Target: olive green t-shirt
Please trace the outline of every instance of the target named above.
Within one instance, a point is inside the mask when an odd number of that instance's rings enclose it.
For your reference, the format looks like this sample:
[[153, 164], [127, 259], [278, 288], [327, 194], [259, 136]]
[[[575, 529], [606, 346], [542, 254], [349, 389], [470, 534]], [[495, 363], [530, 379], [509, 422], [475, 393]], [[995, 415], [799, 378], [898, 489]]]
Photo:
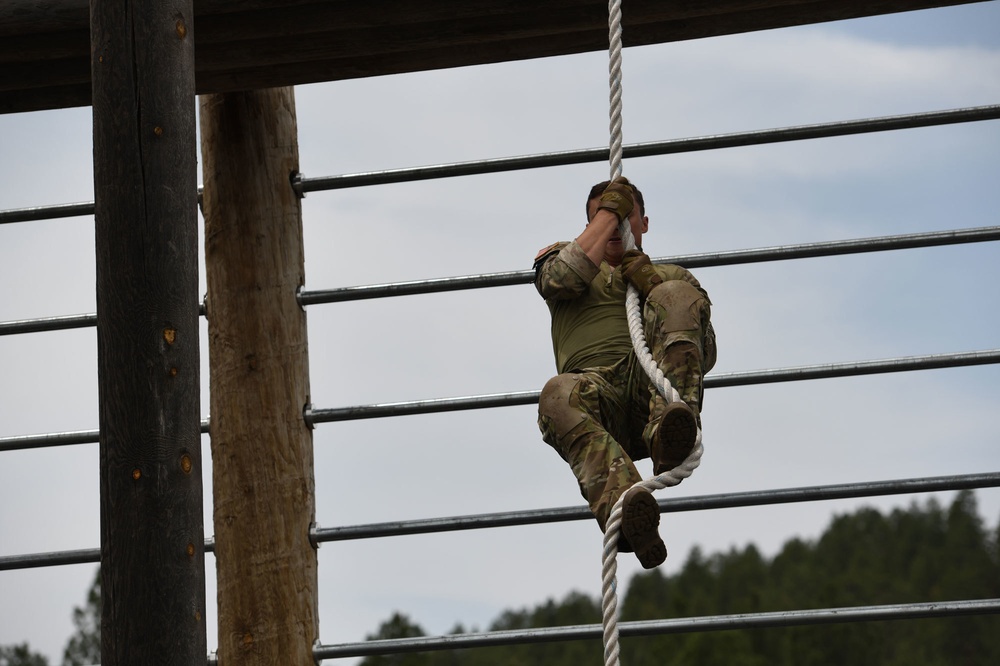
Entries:
[[627, 286], [619, 271], [614, 270], [606, 263], [602, 262], [598, 275], [591, 281], [585, 294], [574, 300], [553, 300], [548, 302], [552, 318], [551, 332], [558, 373], [580, 369], [613, 365], [632, 350], [625, 307], [625, 299]]
[[627, 284], [620, 273], [605, 262], [595, 267], [576, 242], [566, 244], [558, 244], [540, 252], [536, 262], [536, 287], [545, 299], [551, 314], [551, 334], [557, 370], [562, 373], [581, 369], [614, 365], [632, 350], [625, 306]]

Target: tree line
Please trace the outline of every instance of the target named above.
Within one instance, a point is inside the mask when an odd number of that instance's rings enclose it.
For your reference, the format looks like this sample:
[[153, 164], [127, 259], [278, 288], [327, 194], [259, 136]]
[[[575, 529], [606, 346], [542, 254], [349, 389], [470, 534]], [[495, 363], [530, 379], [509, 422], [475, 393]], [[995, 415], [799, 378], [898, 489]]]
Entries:
[[[947, 509], [933, 500], [886, 514], [867, 508], [836, 517], [816, 541], [792, 539], [772, 559], [764, 558], [754, 545], [709, 555], [694, 547], [679, 573], [668, 576], [656, 569], [633, 576], [620, 604], [621, 621], [645, 620], [857, 606], [1000, 598], [1000, 528], [985, 529], [972, 491], [962, 491]], [[676, 634], [620, 639], [621, 663], [630, 666], [956, 666], [1000, 665], [1000, 615], [974, 616]], [[604, 662], [601, 640], [579, 641], [365, 657], [361, 666], [601, 666]], [[601, 600], [575, 591], [560, 601], [551, 600], [529, 609], [503, 611], [487, 629], [494, 631], [602, 623]], [[398, 611], [367, 639], [410, 638], [425, 635], [422, 627]], [[466, 633], [460, 624], [451, 633]]]
[[[1000, 524], [991, 530], [984, 526], [972, 491], [962, 491], [946, 509], [933, 499], [885, 514], [869, 507], [836, 517], [817, 540], [790, 539], [774, 558], [765, 558], [754, 545], [708, 555], [695, 547], [677, 574], [666, 576], [658, 569], [634, 575], [620, 603], [621, 621], [991, 598], [1000, 598]], [[621, 638], [621, 663], [633, 666], [977, 666], [1000, 663], [1000, 614], [930, 619], [881, 621], [817, 626], [720, 631]], [[361, 666], [602, 666], [603, 648], [599, 639], [366, 657]], [[502, 612], [488, 627], [491, 632], [601, 623], [601, 600], [576, 591], [558, 601], [550, 599], [534, 607]], [[85, 666], [100, 662], [100, 578], [99, 571], [83, 606], [72, 611], [76, 632], [67, 641], [62, 666]], [[419, 624], [397, 611], [367, 639], [412, 638], [426, 635]], [[25, 644], [0, 647], [0, 666], [49, 666], [48, 660]], [[460, 623], [451, 633], [467, 633]]]

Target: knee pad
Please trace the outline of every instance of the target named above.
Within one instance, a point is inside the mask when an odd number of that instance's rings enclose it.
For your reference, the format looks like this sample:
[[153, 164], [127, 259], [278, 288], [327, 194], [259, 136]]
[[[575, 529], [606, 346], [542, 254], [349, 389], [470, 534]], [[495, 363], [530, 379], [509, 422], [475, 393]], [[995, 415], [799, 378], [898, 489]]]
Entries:
[[700, 331], [702, 327], [703, 311], [710, 304], [704, 293], [685, 280], [669, 280], [658, 285], [648, 294], [646, 308], [653, 308], [657, 327], [662, 334], [684, 331]]
[[581, 374], [567, 373], [555, 376], [546, 383], [540, 395], [538, 408], [539, 420], [546, 419], [556, 438], [561, 438], [571, 431], [587, 418], [585, 411], [580, 408], [578, 396], [580, 383], [587, 381]]

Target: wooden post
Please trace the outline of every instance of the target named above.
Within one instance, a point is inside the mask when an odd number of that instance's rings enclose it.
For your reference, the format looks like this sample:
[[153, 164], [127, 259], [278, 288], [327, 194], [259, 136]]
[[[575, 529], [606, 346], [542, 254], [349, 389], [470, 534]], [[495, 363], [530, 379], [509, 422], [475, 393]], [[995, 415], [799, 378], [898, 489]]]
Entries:
[[290, 183], [298, 168], [297, 128], [292, 87], [204, 96], [200, 97], [209, 332], [215, 543], [218, 589], [220, 663], [232, 666], [251, 664], [313, 666], [312, 647], [318, 635], [316, 554], [308, 535], [315, 513], [312, 436], [302, 414], [309, 399], [306, 317], [296, 298], [296, 290], [305, 283], [300, 201]]
[[197, 152], [195, 124], [193, 13], [191, 0], [159, 2], [91, 0], [91, 41], [93, 101], [100, 435], [101, 543], [103, 609], [102, 622], [102, 665], [109, 666], [143, 664], [204, 665], [207, 654], [204, 613], [204, 540], [200, 442], [197, 215]]

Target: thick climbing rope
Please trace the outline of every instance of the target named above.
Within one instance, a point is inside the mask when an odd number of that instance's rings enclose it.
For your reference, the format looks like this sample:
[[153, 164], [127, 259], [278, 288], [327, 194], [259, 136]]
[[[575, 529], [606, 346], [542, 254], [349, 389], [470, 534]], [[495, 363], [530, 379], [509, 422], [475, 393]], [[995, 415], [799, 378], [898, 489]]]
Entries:
[[[618, 666], [620, 653], [618, 641], [619, 635], [617, 623], [617, 545], [622, 519], [622, 495], [614, 505], [606, 525], [603, 544], [602, 596], [605, 666]], [[622, 76], [621, 71], [622, 55], [621, 0], [609, 0], [610, 159], [610, 176], [612, 180], [622, 174]], [[669, 402], [682, 399], [671, 385], [653, 359], [644, 336], [640, 298], [636, 288], [630, 284], [627, 290], [626, 307], [629, 331], [639, 363], [658, 391]], [[652, 491], [677, 485], [698, 467], [703, 452], [701, 427], [697, 432], [694, 449], [683, 463], [671, 470], [636, 484]], [[635, 249], [635, 241], [627, 218], [620, 223], [619, 232], [626, 250]]]

